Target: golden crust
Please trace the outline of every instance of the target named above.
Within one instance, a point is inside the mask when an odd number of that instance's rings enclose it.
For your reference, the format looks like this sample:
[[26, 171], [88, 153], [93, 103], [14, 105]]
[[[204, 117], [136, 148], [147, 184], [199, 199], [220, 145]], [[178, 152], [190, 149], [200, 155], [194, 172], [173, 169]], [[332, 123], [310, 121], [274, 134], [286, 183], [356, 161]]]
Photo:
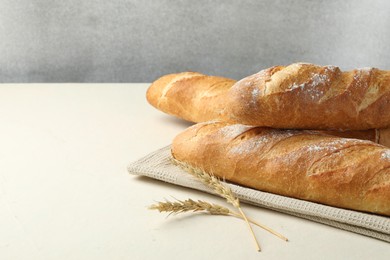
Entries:
[[152, 83], [147, 92], [147, 99], [149, 103], [158, 109], [164, 112], [192, 122], [202, 122], [211, 120], [222, 119], [225, 105], [225, 98], [227, 91], [236, 81], [231, 79], [213, 76], [209, 76], [194, 72], [182, 72], [184, 73], [172, 74], [164, 76]]
[[281, 66], [269, 68], [247, 77], [238, 82], [229, 90], [228, 97], [227, 113], [229, 117], [229, 122], [278, 128], [320, 129], [335, 130], [360, 130], [390, 127], [390, 71], [385, 71], [373, 68], [366, 68], [345, 72], [334, 66], [320, 66], [304, 63], [295, 63], [285, 67]]
[[245, 186], [264, 191], [338, 207], [380, 214], [390, 216], [390, 150], [382, 146], [369, 141], [336, 137], [314, 131], [292, 130], [279, 130], [267, 128], [207, 122], [195, 125], [178, 135], [174, 140], [172, 146], [172, 154], [175, 159], [203, 169], [229, 181]]

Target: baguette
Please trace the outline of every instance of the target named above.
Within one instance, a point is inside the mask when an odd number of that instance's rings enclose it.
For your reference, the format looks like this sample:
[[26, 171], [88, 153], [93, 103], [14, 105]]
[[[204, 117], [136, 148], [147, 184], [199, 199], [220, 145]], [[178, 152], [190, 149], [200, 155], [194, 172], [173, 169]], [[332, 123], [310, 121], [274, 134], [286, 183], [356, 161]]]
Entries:
[[226, 113], [229, 117], [228, 122], [250, 125], [265, 126], [274, 128], [295, 129], [360, 130], [390, 127], [390, 71], [385, 71], [374, 68], [366, 68], [343, 72], [338, 67], [332, 66], [320, 66], [304, 63], [295, 63], [288, 66], [277, 66], [266, 69], [245, 78], [234, 84], [230, 89], [227, 98]]
[[222, 114], [226, 100], [227, 91], [236, 81], [231, 79], [214, 76], [210, 76], [195, 72], [184, 72], [180, 73], [166, 75], [153, 82], [147, 91], [146, 96], [148, 102], [156, 108], [166, 113], [191, 122], [202, 122], [219, 119], [222, 119]]
[[216, 176], [238, 184], [263, 191], [338, 207], [390, 216], [390, 150], [383, 146], [364, 140], [342, 138], [307, 130], [280, 130], [268, 128], [239, 125], [233, 125], [223, 122], [207, 122], [192, 126], [176, 137], [173, 141], [171, 149], [172, 155], [175, 159], [192, 167], [201, 169]]
[[[153, 82], [147, 91], [146, 98], [150, 104], [159, 110], [166, 113], [191, 122], [203, 122], [216, 120], [221, 121], [228, 121], [228, 117], [224, 114], [228, 90], [233, 86], [236, 81], [228, 78], [209, 76], [200, 73], [192, 72], [184, 72], [180, 73], [166, 75]], [[370, 130], [352, 131], [324, 131], [327, 133], [342, 137], [354, 138], [368, 140], [376, 142], [386, 146], [390, 147], [390, 129], [368, 129]]]

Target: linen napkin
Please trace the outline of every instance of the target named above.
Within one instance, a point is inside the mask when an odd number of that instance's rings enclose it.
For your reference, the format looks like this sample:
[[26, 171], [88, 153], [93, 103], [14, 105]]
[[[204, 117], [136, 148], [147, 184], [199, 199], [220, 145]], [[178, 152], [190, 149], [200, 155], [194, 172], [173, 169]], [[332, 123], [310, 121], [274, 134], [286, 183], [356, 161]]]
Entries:
[[[243, 202], [270, 209], [302, 218], [325, 224], [341, 229], [350, 231], [389, 242], [390, 242], [390, 218], [388, 217], [365, 213], [333, 207], [306, 201], [264, 192], [248, 188], [233, 184], [227, 184], [232, 190], [235, 195]], [[171, 160], [170, 146], [166, 146], [136, 161], [129, 164], [128, 171], [130, 174], [146, 176], [170, 183], [203, 191], [208, 193], [215, 194], [212, 189], [208, 188], [194, 177], [186, 172], [178, 166], [174, 165]]]

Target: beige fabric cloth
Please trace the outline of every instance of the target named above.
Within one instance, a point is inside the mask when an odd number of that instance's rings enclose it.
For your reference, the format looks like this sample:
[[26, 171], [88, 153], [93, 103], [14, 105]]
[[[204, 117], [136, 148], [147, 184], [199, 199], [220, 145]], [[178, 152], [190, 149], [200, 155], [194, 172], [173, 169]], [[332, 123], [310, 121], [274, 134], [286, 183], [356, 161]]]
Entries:
[[[273, 194], [259, 191], [232, 184], [228, 184], [239, 199], [244, 202], [303, 218], [332, 226], [338, 228], [354, 232], [389, 242], [390, 242], [390, 218], [388, 217], [364, 213], [332, 207]], [[179, 167], [171, 163], [170, 145], [152, 153], [128, 165], [128, 170], [130, 174], [147, 176], [152, 178], [179, 185], [192, 188], [214, 194], [214, 192]]]

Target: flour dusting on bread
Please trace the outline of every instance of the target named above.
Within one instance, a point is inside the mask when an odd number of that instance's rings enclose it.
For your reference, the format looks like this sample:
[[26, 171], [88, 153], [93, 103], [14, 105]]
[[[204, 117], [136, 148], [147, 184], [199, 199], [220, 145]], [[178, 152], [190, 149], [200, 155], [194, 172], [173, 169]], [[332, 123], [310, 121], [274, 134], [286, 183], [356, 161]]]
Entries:
[[381, 155], [381, 159], [385, 159], [390, 160], [390, 149], [386, 149], [388, 150], [383, 151]]
[[234, 138], [246, 131], [252, 128], [254, 128], [253, 126], [249, 126], [237, 124], [233, 124], [235, 125], [228, 125], [224, 127], [223, 127], [218, 131], [225, 137], [230, 138]]

